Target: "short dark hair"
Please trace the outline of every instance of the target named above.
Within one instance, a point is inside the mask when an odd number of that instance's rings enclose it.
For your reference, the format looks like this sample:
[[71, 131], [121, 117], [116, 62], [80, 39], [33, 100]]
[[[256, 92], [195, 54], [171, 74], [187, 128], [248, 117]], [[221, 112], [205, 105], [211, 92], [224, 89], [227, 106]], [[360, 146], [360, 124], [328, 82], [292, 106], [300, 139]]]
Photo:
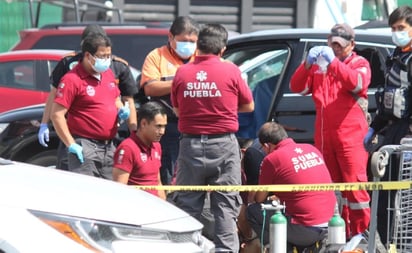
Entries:
[[98, 47], [111, 47], [112, 45], [111, 41], [109, 37], [103, 34], [95, 33], [93, 33], [89, 35], [83, 40], [82, 47], [82, 51], [83, 53], [88, 52], [92, 54], [93, 56], [97, 51]]
[[228, 33], [226, 29], [222, 25], [218, 24], [205, 24], [202, 28], [200, 32], [198, 37], [197, 46], [198, 50], [205, 54], [213, 54], [218, 55], [225, 46], [226, 46], [228, 38]]
[[103, 34], [103, 35], [107, 35], [105, 31], [100, 25], [96, 24], [91, 24], [87, 26], [86, 26], [82, 33], [81, 38], [83, 40], [88, 36], [94, 33]]
[[261, 127], [258, 133], [259, 142], [262, 144], [266, 143], [277, 144], [281, 141], [287, 138], [288, 138], [288, 136], [285, 129], [279, 124], [275, 122], [265, 122]]
[[199, 25], [194, 19], [188, 16], [178, 16], [173, 22], [170, 28], [170, 33], [174, 36], [184, 34], [194, 34], [198, 35], [200, 30]]
[[390, 15], [388, 19], [388, 25], [391, 26], [395, 23], [400, 20], [405, 19], [406, 23], [407, 23], [412, 26], [412, 7], [407, 5], [402, 5], [394, 10]]
[[140, 126], [142, 120], [145, 119], [149, 122], [153, 121], [156, 115], [160, 114], [163, 115], [167, 115], [166, 109], [160, 104], [159, 103], [154, 101], [151, 101], [144, 104], [140, 107], [138, 109], [138, 120], [137, 125]]

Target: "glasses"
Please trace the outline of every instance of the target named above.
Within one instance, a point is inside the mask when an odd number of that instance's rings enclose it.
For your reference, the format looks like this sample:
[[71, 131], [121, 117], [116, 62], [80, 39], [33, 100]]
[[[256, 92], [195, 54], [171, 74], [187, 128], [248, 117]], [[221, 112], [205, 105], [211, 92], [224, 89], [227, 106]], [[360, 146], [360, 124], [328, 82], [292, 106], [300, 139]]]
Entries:
[[109, 59], [113, 56], [110, 54], [106, 55], [93, 55], [93, 57], [99, 59], [104, 60], [105, 59]]

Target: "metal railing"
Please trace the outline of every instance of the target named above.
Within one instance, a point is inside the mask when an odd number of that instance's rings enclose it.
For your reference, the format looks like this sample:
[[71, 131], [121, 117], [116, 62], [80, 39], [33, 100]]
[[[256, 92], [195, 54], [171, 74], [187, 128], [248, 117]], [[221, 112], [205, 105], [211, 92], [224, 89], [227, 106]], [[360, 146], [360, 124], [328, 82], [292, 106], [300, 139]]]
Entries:
[[[73, 0], [69, 1], [59, 0], [27, 0], [29, 7], [31, 26], [34, 27], [38, 27], [40, 15], [41, 8], [42, 4], [49, 4], [65, 8], [69, 8], [74, 10], [75, 16], [75, 23], [82, 23], [84, 14], [89, 10], [89, 6], [111, 13], [116, 12], [119, 20], [118, 21], [119, 23], [123, 23], [123, 11], [119, 8], [114, 7], [104, 3], [100, 3], [95, 1], [89, 0]], [[37, 3], [37, 7], [35, 12], [35, 8], [34, 4]]]

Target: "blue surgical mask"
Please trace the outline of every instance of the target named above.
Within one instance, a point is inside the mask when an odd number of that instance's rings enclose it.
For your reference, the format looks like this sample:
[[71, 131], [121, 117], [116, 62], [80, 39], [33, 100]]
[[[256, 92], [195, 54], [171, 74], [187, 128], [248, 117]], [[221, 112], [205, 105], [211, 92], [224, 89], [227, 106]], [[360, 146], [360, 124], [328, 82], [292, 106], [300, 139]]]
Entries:
[[186, 59], [190, 57], [195, 53], [196, 47], [196, 43], [192, 42], [184, 42], [176, 41], [176, 47], [175, 51], [182, 59]]
[[404, 47], [411, 43], [411, 39], [409, 36], [409, 31], [395, 31], [397, 32], [392, 32], [392, 40], [394, 44], [400, 47]]
[[102, 73], [104, 72], [110, 67], [111, 61], [112, 60], [111, 57], [102, 59], [101, 58], [93, 57], [95, 60], [95, 62], [93, 66], [91, 67], [98, 73]]

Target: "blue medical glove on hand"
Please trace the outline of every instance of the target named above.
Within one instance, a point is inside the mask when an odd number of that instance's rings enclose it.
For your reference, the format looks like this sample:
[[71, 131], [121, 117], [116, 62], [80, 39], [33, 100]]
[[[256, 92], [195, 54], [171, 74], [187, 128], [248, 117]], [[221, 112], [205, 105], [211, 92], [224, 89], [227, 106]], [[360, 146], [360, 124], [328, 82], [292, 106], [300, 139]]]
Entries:
[[82, 154], [83, 147], [76, 143], [74, 143], [70, 145], [68, 149], [69, 152], [75, 154], [81, 163], [85, 162], [84, 161], [83, 152]]
[[128, 104], [126, 101], [126, 104], [124, 106], [120, 108], [118, 112], [118, 116], [121, 120], [125, 120], [129, 118], [130, 113], [130, 109]]
[[330, 64], [333, 60], [335, 57], [335, 55], [332, 48], [327, 46], [323, 46], [320, 55]]
[[365, 150], [367, 151], [371, 151], [372, 147], [372, 142], [374, 135], [374, 130], [373, 128], [369, 128], [367, 133], [364, 138], [363, 142]]
[[310, 49], [308, 54], [307, 57], [306, 62], [311, 65], [315, 63], [317, 58], [320, 54], [322, 50], [322, 47], [318, 46], [316, 46]]
[[40, 126], [38, 134], [38, 140], [41, 145], [45, 147], [47, 147], [49, 146], [45, 143], [48, 142], [49, 142], [49, 133], [48, 124], [46, 123], [41, 123]]

